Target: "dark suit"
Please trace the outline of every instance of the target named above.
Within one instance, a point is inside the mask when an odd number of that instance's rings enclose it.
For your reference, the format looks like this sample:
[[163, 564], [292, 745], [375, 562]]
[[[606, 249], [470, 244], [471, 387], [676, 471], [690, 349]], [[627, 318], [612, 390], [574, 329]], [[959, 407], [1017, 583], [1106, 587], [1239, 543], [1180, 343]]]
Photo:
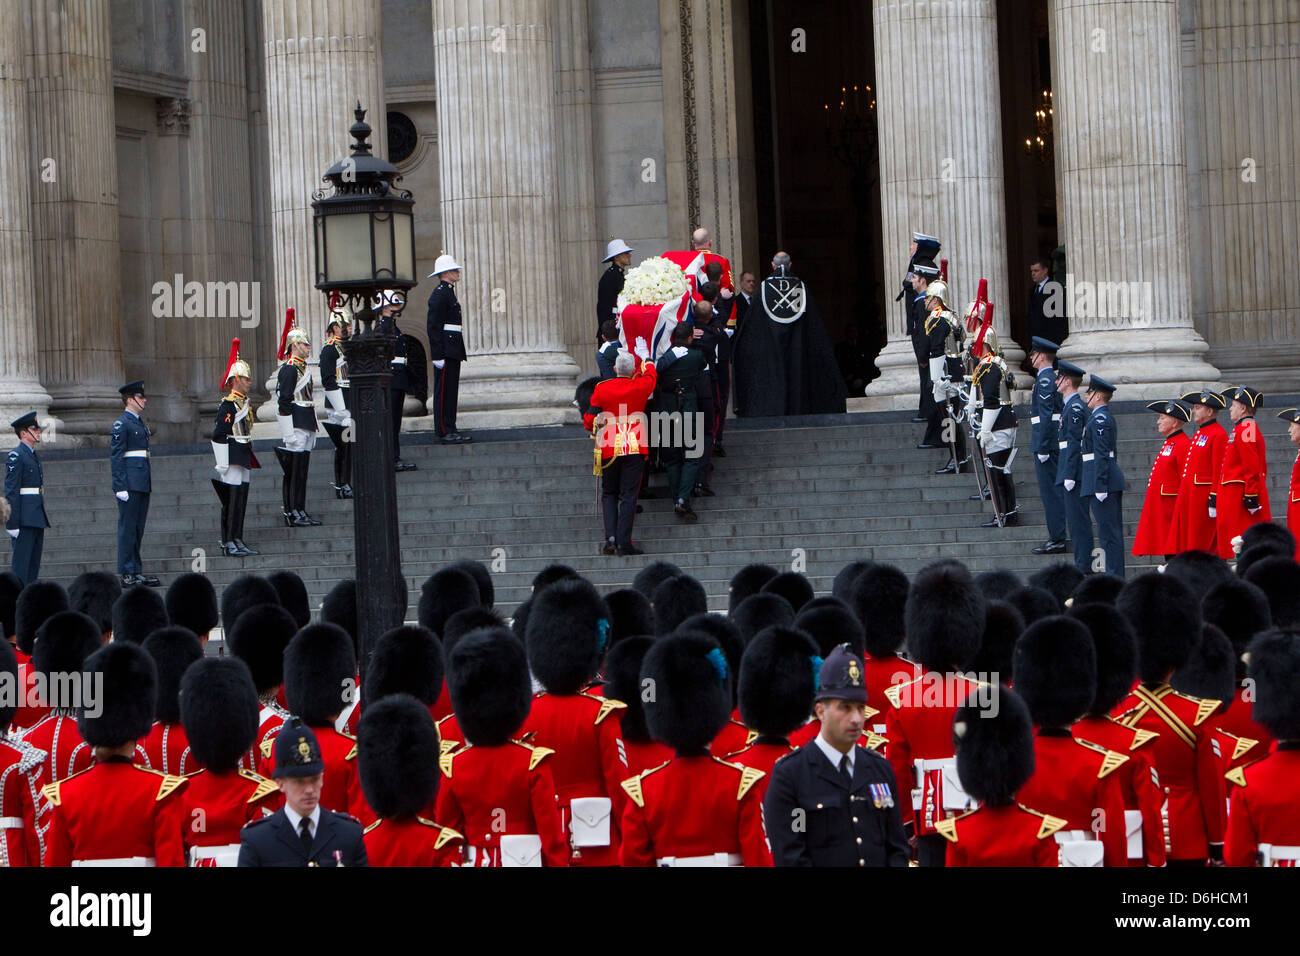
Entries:
[[[1049, 297], [1044, 287], [1053, 280], [1049, 278], [1041, 284], [1035, 284], [1029, 289], [1027, 315], [1029, 336], [1038, 336], [1062, 345], [1068, 336], [1068, 324], [1067, 317], [1063, 315], [1048, 316], [1044, 310]], [[1057, 304], [1053, 307], [1053, 311], [1063, 310], [1061, 290], [1057, 297]]]
[[361, 824], [351, 816], [322, 808], [310, 854], [306, 852], [283, 807], [272, 815], [245, 825], [242, 830], [238, 866], [249, 867], [368, 866]]
[[12, 570], [25, 585], [37, 579], [42, 555], [44, 529], [49, 527], [43, 500], [43, 472], [38, 456], [32, 448], [21, 442], [7, 456], [5, 480], [5, 496], [10, 506], [11, 514], [6, 527], [19, 532], [12, 542], [13, 552]]
[[[909, 284], [903, 294], [906, 318], [906, 332], [911, 340], [918, 367], [920, 384], [918, 416], [928, 418], [933, 404], [932, 387], [928, 364], [929, 353], [927, 336], [924, 331], [924, 318], [926, 314], [923, 298], [918, 296]], [[921, 305], [916, 305], [919, 298]]]
[[602, 344], [597, 351], [597, 362], [600, 381], [616, 378], [615, 363], [617, 356], [622, 348], [622, 344], [618, 339], [614, 341]]
[[[813, 741], [777, 761], [773, 768], [764, 802], [765, 823], [776, 866], [908, 866], [911, 854], [900, 816], [898, 787], [887, 759], [863, 747], [856, 750], [851, 787]], [[893, 807], [876, 806], [884, 786], [892, 798]]]
[[115, 494], [124, 491], [129, 492], [127, 501], [118, 501], [119, 514], [117, 540], [118, 550], [118, 573], [124, 575], [142, 573], [140, 549], [149, 507], [151, 488], [151, 475], [148, 455], [149, 443], [149, 430], [140, 418], [125, 410], [112, 427], [110, 438], [112, 489]]

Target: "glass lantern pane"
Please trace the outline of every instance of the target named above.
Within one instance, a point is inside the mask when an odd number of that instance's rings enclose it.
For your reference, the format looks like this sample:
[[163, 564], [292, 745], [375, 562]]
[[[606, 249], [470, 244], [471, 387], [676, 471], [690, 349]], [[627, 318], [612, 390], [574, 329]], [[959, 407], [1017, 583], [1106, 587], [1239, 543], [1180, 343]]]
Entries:
[[380, 277], [391, 277], [393, 273], [393, 253], [392, 216], [377, 214], [374, 217], [374, 260], [375, 276]]
[[395, 213], [393, 217], [394, 221], [395, 253], [395, 269], [397, 278], [415, 281], [415, 260], [413, 244], [413, 217], [408, 214]]
[[329, 282], [368, 280], [373, 277], [370, 242], [370, 215], [365, 213], [333, 215], [324, 217], [326, 240], [326, 269]]

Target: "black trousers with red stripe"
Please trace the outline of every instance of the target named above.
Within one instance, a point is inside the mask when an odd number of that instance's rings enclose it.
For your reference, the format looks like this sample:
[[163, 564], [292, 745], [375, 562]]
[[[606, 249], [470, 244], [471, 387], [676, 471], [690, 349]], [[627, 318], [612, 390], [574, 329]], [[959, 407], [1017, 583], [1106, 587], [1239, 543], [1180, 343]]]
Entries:
[[433, 407], [436, 431], [440, 438], [456, 430], [456, 415], [461, 361], [447, 358], [442, 369], [434, 368], [433, 399]]

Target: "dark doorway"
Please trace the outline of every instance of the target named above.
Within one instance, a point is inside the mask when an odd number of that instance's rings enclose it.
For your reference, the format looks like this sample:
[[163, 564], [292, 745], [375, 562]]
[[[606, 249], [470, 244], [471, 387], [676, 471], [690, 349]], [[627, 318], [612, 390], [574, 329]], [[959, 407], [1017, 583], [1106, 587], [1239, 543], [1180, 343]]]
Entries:
[[849, 395], [861, 395], [863, 386], [879, 374], [872, 362], [886, 343], [884, 288], [881, 275], [879, 177], [874, 95], [874, 51], [870, 5], [859, 0], [827, 0], [814, 4], [750, 0], [751, 50], [760, 262], [766, 270], [772, 254], [780, 248], [792, 255], [793, 271], [807, 283], [851, 386]]

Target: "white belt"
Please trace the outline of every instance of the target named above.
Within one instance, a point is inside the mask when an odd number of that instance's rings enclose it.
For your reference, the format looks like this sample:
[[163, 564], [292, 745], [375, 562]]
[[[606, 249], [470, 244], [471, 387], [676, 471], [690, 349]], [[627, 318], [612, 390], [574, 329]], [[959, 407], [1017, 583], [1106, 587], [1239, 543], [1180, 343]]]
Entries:
[[42, 495], [42, 488], [38, 487], [23, 487], [19, 489], [21, 495]]
[[188, 862], [190, 866], [195, 866], [199, 861], [211, 859], [216, 861], [216, 865], [220, 867], [231, 867], [236, 866], [241, 844], [237, 843], [212, 846], [194, 846], [189, 849]]
[[443, 330], [445, 332], [451, 332], [462, 333], [462, 325], [449, 325], [444, 325]]
[[[1083, 461], [1090, 461], [1095, 459], [1095, 453], [1085, 453], [1081, 456]], [[1114, 452], [1111, 452], [1104, 457], [1112, 458], [1116, 457]]]
[[71, 867], [156, 867], [156, 859], [137, 856], [126, 858], [96, 859], [86, 860], [72, 860]]
[[0, 817], [0, 829], [22, 829], [25, 825], [24, 820], [20, 817]]
[[1300, 861], [1300, 847], [1268, 844], [1260, 844], [1258, 848], [1261, 864], [1267, 868], [1281, 861]]
[[149, 454], [148, 450], [133, 450], [124, 452], [124, 457], [129, 458], [148, 458]]
[[1064, 449], [1068, 446], [1068, 441], [1058, 441], [1058, 449]]
[[743, 865], [743, 859], [741, 854], [720, 852], [708, 855], [689, 857], [668, 857], [660, 858], [656, 861], [656, 865], [662, 867], [730, 867]]
[[390, 364], [395, 365], [405, 365], [407, 362], [407, 356], [396, 356], [391, 359]]

